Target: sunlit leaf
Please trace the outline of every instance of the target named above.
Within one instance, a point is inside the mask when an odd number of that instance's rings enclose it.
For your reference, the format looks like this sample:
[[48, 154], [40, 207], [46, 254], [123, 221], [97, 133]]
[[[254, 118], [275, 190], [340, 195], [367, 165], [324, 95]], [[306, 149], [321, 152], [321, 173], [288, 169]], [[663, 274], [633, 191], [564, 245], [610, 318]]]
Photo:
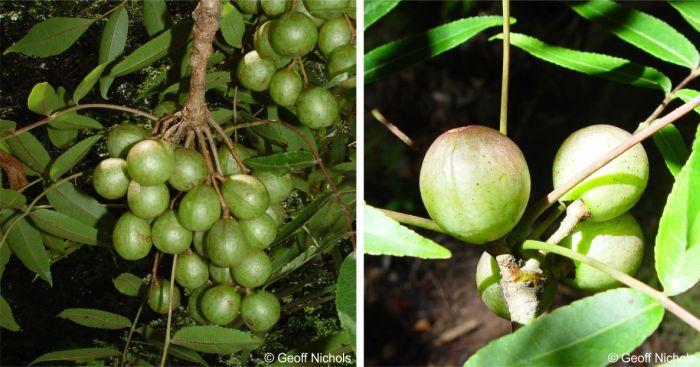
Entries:
[[690, 25], [700, 32], [700, 3], [696, 1], [684, 1], [672, 0], [668, 2], [686, 19], [686, 20]]
[[98, 142], [103, 136], [98, 134], [85, 139], [73, 146], [58, 157], [52, 165], [49, 172], [50, 178], [55, 181], [65, 173], [69, 171], [85, 157], [89, 152], [94, 144]]
[[106, 63], [104, 64], [100, 64], [89, 73], [87, 74], [76, 88], [73, 94], [73, 100], [77, 105], [81, 99], [92, 89], [99, 79], [107, 65]]
[[88, 226], [81, 222], [67, 215], [48, 209], [39, 209], [30, 213], [30, 217], [35, 225], [40, 229], [52, 235], [79, 243], [93, 245], [98, 245], [98, 232], [95, 228]]
[[364, 5], [364, 28], [365, 30], [370, 26], [390, 12], [401, 0], [365, 0]]
[[47, 116], [60, 107], [61, 101], [53, 87], [47, 82], [43, 82], [35, 85], [29, 95], [28, 100], [28, 109], [31, 111], [44, 116]]
[[18, 52], [27, 55], [43, 57], [56, 55], [61, 53], [70, 47], [89, 27], [96, 19], [57, 17], [44, 21], [33, 26], [23, 38], [4, 51], [4, 55], [13, 52]]

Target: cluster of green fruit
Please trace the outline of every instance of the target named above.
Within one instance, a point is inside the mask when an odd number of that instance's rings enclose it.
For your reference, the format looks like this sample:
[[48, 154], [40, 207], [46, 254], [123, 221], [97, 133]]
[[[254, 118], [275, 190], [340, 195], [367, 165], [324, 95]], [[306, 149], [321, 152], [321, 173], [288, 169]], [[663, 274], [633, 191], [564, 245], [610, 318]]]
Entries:
[[256, 14], [262, 12], [269, 20], [263, 22], [254, 32], [254, 49], [244, 55], [238, 63], [236, 73], [240, 85], [255, 92], [267, 92], [274, 103], [280, 106], [294, 108], [299, 121], [305, 126], [315, 129], [329, 127], [339, 119], [339, 104], [334, 95], [328, 89], [319, 86], [305, 87], [305, 82], [294, 67], [300, 69], [304, 67], [300, 58], [309, 54], [318, 49], [325, 59], [329, 78], [332, 79], [347, 72], [347, 78], [339, 81], [338, 85], [342, 88], [355, 88], [356, 47], [353, 43], [354, 27], [350, 19], [355, 17], [354, 3], [347, 0], [308, 0], [292, 2], [285, 0], [245, 0], [236, 2], [239, 8], [243, 13]]
[[[107, 147], [110, 157], [100, 162], [93, 172], [93, 186], [96, 192], [104, 198], [113, 200], [125, 197], [129, 210], [118, 219], [113, 232], [114, 250], [125, 260], [138, 260], [147, 256], [154, 245], [161, 253], [177, 255], [174, 280], [181, 286], [191, 291], [188, 308], [191, 317], [199, 322], [226, 325], [233, 321], [240, 311], [241, 317], [251, 330], [267, 330], [277, 322], [280, 316], [280, 303], [273, 294], [263, 290], [251, 291], [267, 283], [273, 270], [271, 261], [265, 250], [274, 241], [278, 228], [284, 220], [285, 213], [280, 204], [293, 191], [291, 175], [278, 175], [268, 172], [255, 172], [251, 175], [241, 173], [241, 169], [228, 149], [222, 146], [217, 153], [225, 179], [221, 185], [221, 197], [233, 217], [222, 211], [222, 204], [215, 188], [210, 185], [207, 164], [203, 155], [192, 149], [180, 148], [174, 149], [168, 142], [151, 138], [146, 130], [132, 124], [121, 124], [110, 131], [107, 138]], [[154, 279], [149, 290], [148, 303], [155, 312], [168, 313], [170, 283], [163, 279]], [[235, 145], [236, 151], [242, 160], [255, 153], [240, 145]], [[173, 295], [173, 307], [180, 305], [180, 291], [176, 285]], [[247, 294], [241, 302], [239, 291], [245, 288]]]
[[[509, 138], [488, 127], [472, 125], [447, 131], [435, 140], [426, 154], [420, 173], [420, 190], [425, 207], [433, 220], [448, 233], [469, 243], [482, 244], [499, 239], [511, 231], [521, 218], [528, 203], [531, 183], [528, 167], [522, 152]], [[561, 197], [560, 201], [567, 203], [581, 199], [591, 213], [590, 218], [578, 224], [570, 235], [559, 244], [595, 259], [627, 274], [634, 274], [640, 266], [644, 251], [643, 235], [639, 224], [628, 212], [640, 199], [648, 180], [648, 160], [644, 149], [639, 143], [606, 165]], [[628, 139], [631, 134], [612, 125], [592, 125], [575, 132], [567, 138], [557, 152], [553, 166], [553, 184], [557, 187]], [[485, 252], [478, 263], [476, 278], [478, 290], [487, 306], [498, 315], [510, 319], [499, 283], [501, 278], [498, 266], [493, 257]], [[619, 282], [607, 274], [584, 264], [575, 262], [568, 273], [559, 280], [584, 291], [596, 292], [619, 286]], [[545, 287], [541, 304], [545, 308], [553, 297], [557, 282], [551, 281]]]

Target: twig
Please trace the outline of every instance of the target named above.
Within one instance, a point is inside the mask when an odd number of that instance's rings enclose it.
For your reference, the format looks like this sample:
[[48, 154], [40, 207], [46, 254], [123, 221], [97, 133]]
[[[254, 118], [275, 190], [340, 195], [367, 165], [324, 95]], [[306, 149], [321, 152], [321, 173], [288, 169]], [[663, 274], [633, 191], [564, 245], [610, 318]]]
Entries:
[[698, 75], [700, 68], [697, 68], [692, 70], [690, 74], [682, 81], [667, 95], [661, 103], [644, 122], [640, 125], [645, 127], [652, 121], [658, 117], [673, 99], [674, 99], [678, 92], [695, 79]]
[[343, 15], [347, 25], [351, 32], [351, 36], [350, 43], [354, 43], [355, 41], [356, 35], [356, 31], [354, 26], [347, 13], [343, 13]]
[[122, 367], [126, 364], [128, 349], [134, 332], [142, 311], [146, 303], [147, 297], [144, 296], [141, 304], [137, 311], [136, 315], [133, 321], [127, 337], [126, 343], [123, 352], [120, 365]]
[[386, 117], [376, 108], [371, 110], [372, 116], [403, 142], [410, 147], [415, 148], [415, 145], [411, 138], [405, 134], [397, 127], [392, 123], [386, 119]]
[[416, 227], [425, 229], [445, 234], [449, 234], [445, 230], [440, 227], [437, 223], [429, 219], [421, 217], [399, 212], [383, 209], [379, 209], [382, 213], [398, 222]]
[[502, 0], [503, 18], [503, 47], [502, 70], [502, 85], [500, 111], [500, 131], [503, 135], [507, 135], [508, 103], [509, 73], [510, 47], [510, 13], [509, 0]]
[[175, 270], [178, 254], [173, 255], [173, 260], [171, 272], [169, 293], [168, 306], [168, 314], [166, 328], [166, 334], [161, 362], [159, 367], [164, 367], [166, 360], [171, 337], [170, 335], [171, 331], [172, 314], [173, 304], [173, 297], [175, 284]]
[[[212, 186], [215, 190], [219, 199], [223, 214], [223, 217], [226, 218], [230, 217], [230, 211], [228, 207], [218, 186], [218, 183], [216, 179], [217, 172], [214, 170], [205, 139], [201, 129], [196, 127], [195, 131], [198, 139], [199, 145], [201, 151], [204, 156], [208, 168], [210, 181]], [[216, 155], [216, 152], [213, 153]]]
[[305, 89], [309, 87], [309, 80], [306, 72], [305, 67], [301, 58], [297, 58], [302, 74], [304, 82], [304, 87]]
[[557, 244], [565, 238], [574, 230], [578, 223], [590, 217], [591, 213], [589, 209], [585, 204], [582, 199], [578, 199], [571, 203], [567, 208], [565, 217], [560, 224], [559, 228], [545, 241], [548, 243], [553, 244]]
[[250, 172], [250, 169], [245, 166], [238, 153], [234, 147], [233, 143], [230, 138], [217, 122], [212, 119], [209, 120], [209, 125], [213, 127], [220, 136], [224, 142], [228, 149], [230, 153], [236, 161], [240, 168], [242, 172], [246, 173], [246, 174]]

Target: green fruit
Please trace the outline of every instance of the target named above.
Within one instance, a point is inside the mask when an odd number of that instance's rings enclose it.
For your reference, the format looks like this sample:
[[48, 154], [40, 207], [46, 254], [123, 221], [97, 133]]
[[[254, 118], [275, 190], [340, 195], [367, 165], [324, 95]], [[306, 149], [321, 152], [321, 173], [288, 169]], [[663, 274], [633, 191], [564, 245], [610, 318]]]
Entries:
[[181, 225], [174, 210], [168, 209], [156, 219], [153, 224], [151, 232], [154, 245], [162, 252], [170, 254], [178, 254], [188, 249], [193, 237], [192, 232]]
[[[478, 291], [483, 301], [488, 308], [497, 315], [505, 319], [510, 320], [510, 313], [499, 284], [501, 277], [498, 265], [494, 257], [484, 252], [478, 262], [476, 272], [476, 282]], [[546, 283], [541, 299], [538, 305], [538, 314], [547, 308], [553, 301], [556, 291], [556, 282], [551, 281]]]
[[221, 191], [225, 202], [232, 214], [238, 218], [244, 220], [254, 218], [263, 214], [269, 205], [269, 195], [263, 183], [253, 176], [241, 174], [231, 176], [227, 177], [221, 187]]
[[247, 240], [250, 245], [262, 249], [267, 248], [275, 239], [277, 231], [277, 223], [267, 214], [263, 213], [263, 214], [255, 218], [247, 220], [241, 220], [240, 225]]
[[167, 209], [170, 197], [168, 189], [165, 184], [161, 184], [150, 186], [143, 185], [133, 180], [132, 180], [128, 187], [127, 196], [127, 201], [129, 208], [133, 214], [144, 219], [149, 219], [157, 217]]
[[278, 54], [291, 57], [300, 57], [306, 55], [314, 49], [318, 38], [318, 29], [312, 20], [304, 14], [294, 11], [289, 11], [283, 15], [271, 25], [269, 32], [269, 40], [271, 45]]
[[[615, 159], [597, 171], [560, 198], [561, 201], [571, 201], [581, 198], [591, 212], [591, 221], [605, 221], [616, 217], [632, 208], [640, 198], [645, 189], [648, 179], [648, 159], [642, 144], [637, 144]], [[558, 151], [553, 163], [553, 180], [555, 188], [562, 185], [579, 172], [631, 137], [631, 133], [611, 125], [592, 125], [575, 132], [566, 139]]]
[[193, 231], [207, 231], [221, 216], [221, 206], [215, 189], [207, 185], [199, 185], [186, 193], [182, 199], [178, 207], [178, 217], [181, 224], [186, 228]]
[[207, 324], [209, 323], [206, 319], [202, 311], [201, 306], [201, 301], [205, 293], [208, 288], [207, 286], [203, 286], [198, 288], [191, 293], [188, 300], [187, 311], [189, 316], [193, 319], [200, 324]]
[[[227, 146], [222, 146], [218, 149], [217, 153], [224, 176], [229, 176], [241, 173], [240, 167], [234, 158], [231, 154]], [[256, 155], [256, 152], [240, 144], [234, 143], [233, 149], [242, 161]]]
[[155, 185], [165, 183], [173, 173], [175, 169], [175, 156], [172, 148], [168, 143], [161, 140], [143, 140], [134, 145], [129, 151], [126, 159], [129, 174], [132, 179], [143, 185]]
[[[165, 279], [160, 279], [152, 284], [149, 290], [147, 302], [150, 308], [155, 312], [160, 314], [164, 314], [168, 313], [170, 298], [170, 282]], [[175, 310], [180, 304], [180, 292], [178, 286], [173, 286], [172, 309]]]
[[209, 278], [208, 262], [196, 253], [191, 251], [180, 254], [177, 259], [175, 270], [175, 278], [176, 282], [185, 288], [191, 289], [198, 288], [204, 285]]
[[245, 324], [253, 331], [263, 331], [271, 329], [277, 322], [280, 318], [281, 308], [279, 301], [275, 295], [266, 291], [257, 291], [243, 298], [241, 305], [241, 316]]
[[348, 44], [352, 38], [352, 32], [343, 16], [337, 16], [324, 22], [319, 31], [318, 44], [318, 48], [324, 55], [329, 56], [337, 48]]
[[196, 150], [179, 148], [174, 151], [175, 159], [175, 169], [168, 181], [172, 187], [179, 191], [188, 191], [194, 187], [204, 182], [208, 175], [208, 171], [204, 157]]
[[272, 204], [280, 203], [288, 197], [293, 188], [292, 178], [290, 174], [281, 175], [281, 176], [271, 172], [256, 172], [252, 175], [263, 183], [268, 192], [271, 205]]
[[117, 158], [126, 158], [129, 151], [135, 144], [149, 137], [149, 133], [144, 129], [135, 125], [127, 123], [123, 123], [111, 129], [107, 137], [106, 144], [110, 157]]
[[125, 160], [120, 158], [109, 158], [100, 162], [94, 171], [92, 180], [95, 191], [101, 196], [106, 199], [117, 199], [123, 197], [127, 192], [128, 187], [131, 180], [128, 174], [127, 165]]
[[206, 253], [205, 242], [206, 232], [193, 232], [193, 246], [195, 250], [199, 255], [203, 257], [208, 258], [207, 254]]
[[232, 219], [228, 218], [220, 218], [211, 228], [208, 232], [206, 238], [206, 250], [211, 262], [222, 267], [236, 267], [252, 250], [247, 241], [239, 223]]
[[236, 74], [238, 79], [243, 87], [251, 90], [260, 92], [267, 90], [271, 79], [276, 69], [274, 63], [269, 60], [261, 58], [257, 51], [250, 51], [238, 62]]
[[278, 227], [282, 225], [283, 224], [286, 217], [286, 213], [282, 205], [278, 204], [274, 204], [269, 207], [268, 208], [265, 213], [271, 217], [275, 222]]
[[234, 278], [238, 284], [244, 287], [251, 288], [255, 288], [264, 285], [271, 275], [272, 273], [272, 264], [270, 259], [264, 251], [260, 250], [250, 252], [247, 256], [246, 255], [238, 265], [233, 268]]
[[303, 89], [303, 82], [297, 73], [286, 69], [280, 69], [272, 77], [269, 87], [269, 92], [272, 99], [275, 103], [281, 106], [294, 106], [299, 95]]
[[251, 14], [258, 14], [260, 11], [260, 0], [236, 0], [235, 2], [238, 6], [239, 10], [244, 13]]
[[344, 46], [340, 46], [333, 52], [328, 60], [328, 72], [331, 79], [342, 73], [349, 73], [349, 78], [343, 81], [338, 85], [344, 88], [354, 88], [356, 82], [355, 77], [356, 55], [356, 49], [354, 45], [348, 45]]
[[225, 325], [234, 320], [238, 313], [241, 300], [239, 295], [232, 287], [225, 285], [217, 285], [207, 290], [202, 297], [200, 305], [201, 305], [202, 314], [212, 323], [218, 325]]
[[262, 9], [265, 14], [271, 17], [275, 17], [285, 12], [289, 9], [291, 2], [288, 0], [260, 0]]
[[116, 223], [113, 232], [113, 243], [115, 251], [123, 258], [127, 260], [138, 260], [147, 256], [152, 246], [151, 232], [149, 223], [145, 220], [136, 216], [128, 212], [122, 215]]
[[348, 0], [304, 0], [304, 4], [307, 9], [312, 15], [326, 19], [329, 19], [343, 13], [347, 10], [348, 4]]
[[339, 106], [334, 96], [327, 90], [321, 87], [312, 87], [301, 92], [297, 99], [297, 115], [301, 123], [310, 128], [317, 129], [331, 126], [339, 118]]
[[275, 50], [271, 45], [269, 39], [269, 31], [273, 21], [267, 21], [258, 28], [254, 34], [253, 42], [255, 51], [257, 51], [260, 57], [272, 61], [280, 60], [283, 56], [279, 54]]
[[[570, 236], [563, 240], [560, 245], [571, 249], [601, 262], [628, 275], [632, 275], [638, 270], [644, 255], [644, 240], [642, 231], [636, 220], [627, 212], [613, 219], [602, 222], [585, 221], [578, 224]], [[621, 284], [608, 274], [587, 265], [575, 262], [575, 275], [571, 278], [564, 278], [565, 282], [579, 289], [590, 292], [598, 292], [616, 287]]]
[[420, 173], [420, 189], [423, 202], [432, 219], [442, 228], [450, 234], [464, 241], [474, 244], [481, 244], [498, 239], [509, 232], [516, 225], [524, 211], [530, 194], [530, 177], [527, 164], [521, 151], [511, 140], [497, 131], [483, 126], [472, 125], [450, 130], [441, 135], [433, 142], [425, 156]]
[[232, 285], [237, 285], [233, 277], [233, 272], [232, 268], [221, 267], [213, 263], [209, 263], [209, 272], [213, 281], [219, 284]]

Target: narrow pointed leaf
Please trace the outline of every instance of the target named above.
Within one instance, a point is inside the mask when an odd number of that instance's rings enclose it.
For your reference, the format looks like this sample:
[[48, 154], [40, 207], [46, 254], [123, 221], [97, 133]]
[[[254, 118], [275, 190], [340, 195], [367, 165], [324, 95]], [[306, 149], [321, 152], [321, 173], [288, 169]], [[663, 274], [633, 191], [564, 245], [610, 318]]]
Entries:
[[60, 108], [61, 102], [54, 88], [47, 82], [43, 82], [35, 85], [29, 95], [28, 100], [28, 109], [31, 111], [44, 116], [47, 116], [57, 109]]
[[365, 70], [364, 74], [365, 84], [370, 83], [377, 79], [433, 57], [460, 45], [482, 31], [502, 24], [502, 16], [484, 16], [482, 17], [473, 17], [462, 19], [442, 25], [422, 33], [404, 38], [375, 48], [364, 56]]
[[172, 19], [166, 5], [165, 0], [143, 0], [143, 10], [144, 24], [149, 35], [153, 36], [172, 26]]
[[53, 128], [63, 130], [71, 130], [94, 129], [100, 130], [105, 129], [103, 125], [95, 119], [74, 112], [61, 115], [48, 123]]
[[243, 18], [241, 14], [234, 6], [229, 3], [225, 3], [222, 10], [221, 28], [221, 32], [224, 39], [230, 46], [237, 48], [241, 48], [243, 35], [245, 30], [245, 26]]
[[66, 130], [53, 128], [49, 126], [47, 129], [48, 136], [51, 143], [57, 148], [63, 150], [68, 148], [74, 144], [77, 140], [79, 132], [77, 129], [72, 129]]
[[668, 168], [674, 177], [676, 177], [685, 163], [689, 155], [689, 153], [682, 136], [679, 130], [672, 124], [666, 126], [653, 135], [652, 137], [657, 147], [661, 153]]
[[390, 12], [401, 0], [366, 0], [364, 3], [364, 28], [365, 30], [370, 26]]
[[128, 27], [129, 19], [127, 10], [122, 6], [111, 14], [101, 36], [99, 52], [99, 64], [104, 65], [120, 56], [123, 53], [128, 32]]
[[45, 246], [49, 249], [54, 253], [63, 255], [67, 253], [68, 248], [66, 245], [66, 240], [55, 236], [44, 231], [41, 231], [40, 234]]
[[[0, 248], [0, 280], [4, 272], [6, 266], [12, 254], [12, 253], [8, 245], [2, 245]], [[1, 210], [3, 213], [3, 220], [13, 214], [8, 210]], [[0, 236], [3, 235], [3, 231], [0, 231]]]
[[[182, 346], [175, 345], [171, 343], [169, 346], [168, 354], [179, 359], [196, 363], [202, 366], [208, 367], [208, 363], [195, 351]], [[161, 329], [153, 329], [149, 327], [144, 327], [142, 334], [149, 343], [161, 350], [163, 350], [164, 346], [163, 341], [165, 337], [165, 332]]]
[[107, 64], [100, 64], [89, 73], [87, 74], [76, 88], [73, 94], [73, 101], [78, 104], [80, 100], [86, 95], [87, 95], [97, 82], [101, 76]]
[[[675, 98], [681, 99], [683, 101], [687, 103], [688, 102], [696, 97], [700, 95], [700, 92], [696, 90], [684, 88], [676, 92]], [[700, 114], [700, 106], [699, 106], [694, 109], [696, 113]]]
[[81, 363], [112, 357], [117, 357], [122, 355], [121, 351], [111, 348], [81, 348], [47, 353], [37, 358], [30, 363], [29, 366], [44, 362], [55, 361], [69, 361]]
[[12, 311], [9, 305], [5, 299], [0, 295], [0, 327], [12, 331], [19, 331], [20, 327], [15, 320], [13, 316]]
[[64, 214], [51, 210], [45, 209], [41, 209], [30, 212], [30, 217], [35, 225], [40, 229], [52, 235], [79, 243], [93, 245], [98, 245], [98, 230]]
[[[511, 33], [511, 44], [538, 58], [564, 68], [614, 81], [635, 86], [661, 90], [668, 94], [671, 88], [671, 82], [669, 78], [655, 69], [630, 62], [629, 60], [612, 56], [596, 53], [579, 51], [547, 44], [535, 38], [523, 34]], [[502, 39], [502, 34], [496, 37]]]
[[355, 254], [353, 251], [342, 263], [339, 274], [337, 283], [338, 285], [336, 293], [336, 307], [339, 319], [343, 328], [347, 333], [353, 348], [356, 348], [356, 261]]
[[70, 47], [88, 28], [96, 19], [56, 17], [47, 20], [37, 24], [30, 29], [26, 36], [4, 51], [4, 55], [15, 51], [26, 55], [44, 57], [56, 55], [61, 53]]
[[0, 189], [0, 209], [23, 209], [26, 205], [26, 197], [21, 193], [15, 190], [9, 189]]
[[655, 252], [655, 263], [657, 274], [666, 294], [673, 296], [682, 293], [697, 283], [700, 279], [700, 269], [697, 265], [700, 260], [700, 209], [700, 195], [697, 189], [700, 185], [700, 124], [698, 129], [690, 156], [677, 177], [667, 201], [661, 218], [659, 222], [659, 228], [656, 239]]
[[260, 157], [255, 157], [249, 158], [244, 161], [244, 164], [254, 170], [259, 171], [265, 171], [274, 172], [280, 174], [288, 173], [294, 170], [313, 166], [317, 164], [317, 161], [311, 153], [307, 151], [288, 151], [290, 152], [279, 153], [268, 156]]
[[71, 183], [71, 182], [65, 181], [56, 186], [46, 194], [50, 204], [59, 212], [76, 219], [85, 224], [110, 233], [116, 220], [108, 211], [105, 207], [91, 196], [79, 190]]
[[49, 174], [51, 179], [55, 181], [65, 173], [69, 171], [87, 155], [94, 144], [98, 142], [103, 136], [99, 134], [85, 139], [73, 146], [58, 157], [51, 167]]
[[691, 69], [697, 66], [700, 59], [700, 55], [694, 45], [684, 36], [667, 23], [646, 13], [624, 6], [609, 0], [596, 0], [579, 3], [570, 3], [571, 8], [581, 16], [604, 26], [619, 38], [660, 59], [674, 64], [687, 67]]
[[700, 32], [700, 3], [693, 1], [685, 1], [671, 0], [669, 2], [693, 28]]
[[103, 329], [119, 329], [131, 327], [131, 321], [126, 317], [110, 312], [100, 310], [83, 308], [71, 308], [63, 311], [56, 317], [67, 319], [84, 326]]
[[15, 156], [26, 165], [37, 172], [44, 172], [50, 161], [50, 156], [39, 140], [35, 136], [28, 132], [24, 132], [6, 139], [7, 142]]
[[490, 366], [555, 366], [564, 364], [570, 366], [602, 367], [608, 365], [610, 355], [621, 355], [631, 352], [656, 330], [663, 317], [664, 309], [657, 301], [638, 291], [625, 288], [619, 288], [591, 296], [557, 309], [510, 334], [493, 341], [481, 349], [465, 363], [465, 367]]
[[451, 257], [451, 252], [446, 248], [402, 225], [398, 222], [386, 216], [379, 210], [369, 205], [364, 204], [365, 224], [365, 232], [364, 236], [365, 244], [365, 253], [373, 255], [409, 256], [427, 259], [445, 259]]
[[257, 348], [262, 345], [263, 339], [246, 332], [217, 326], [193, 326], [182, 328], [175, 333], [171, 341], [174, 344], [186, 347], [193, 350], [206, 353], [225, 354], [233, 353], [242, 350], [252, 350]]
[[328, 200], [332, 200], [332, 193], [326, 193], [316, 198], [303, 209], [302, 212], [295, 216], [293, 220], [281, 227], [273, 244], [279, 243], [289, 238], [299, 229], [305, 224], [318, 212], [320, 208], [327, 204]]
[[112, 280], [116, 289], [121, 293], [128, 296], [138, 296], [140, 291], [143, 287], [143, 280], [135, 275], [128, 273], [122, 273], [116, 278]]
[[52, 281], [48, 256], [42, 241], [39, 231], [35, 228], [25, 219], [21, 219], [8, 231], [9, 226], [16, 220], [16, 216], [4, 223], [3, 232], [7, 234], [6, 241], [12, 251], [28, 269], [38, 274], [44, 280], [52, 286]]

